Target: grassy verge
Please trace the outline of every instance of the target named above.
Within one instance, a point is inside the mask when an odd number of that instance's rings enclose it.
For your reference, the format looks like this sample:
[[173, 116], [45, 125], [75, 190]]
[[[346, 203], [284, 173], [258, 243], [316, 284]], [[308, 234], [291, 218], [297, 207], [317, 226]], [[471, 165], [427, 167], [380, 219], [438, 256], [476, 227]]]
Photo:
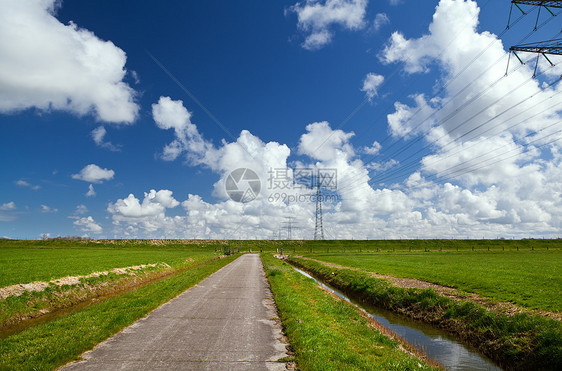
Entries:
[[423, 370], [434, 369], [425, 362], [403, 351], [398, 343], [388, 338], [369, 325], [369, 321], [347, 302], [334, 298], [321, 289], [311, 280], [294, 271], [289, 265], [267, 254], [263, 254], [262, 258], [284, 329], [289, 340], [298, 368], [304, 370]]
[[458, 301], [439, 296], [434, 290], [405, 289], [393, 286], [386, 280], [374, 278], [367, 272], [330, 267], [316, 262], [304, 259], [292, 258], [291, 263], [304, 268], [329, 284], [360, 300], [442, 327], [456, 334], [472, 344], [489, 357], [497, 361], [508, 369], [562, 369], [562, 325], [559, 321], [541, 316], [522, 313], [510, 316], [490, 311], [472, 302]]
[[107, 300], [66, 316], [41, 325], [30, 328], [19, 333], [0, 340], [0, 369], [18, 369], [51, 370], [68, 362], [79, 358], [80, 354], [124, 328], [164, 303], [168, 301], [236, 258], [236, 255], [227, 258], [211, 261], [175, 275], [169, 278], [140, 288], [131, 292]]
[[473, 252], [469, 251], [460, 253], [453, 252], [430, 254], [425, 253], [399, 254], [315, 254], [309, 256], [316, 259], [340, 265], [362, 269], [371, 272], [399, 277], [414, 278], [459, 289], [470, 292], [474, 292], [499, 301], [511, 302], [527, 308], [558, 312], [562, 312], [562, 297], [559, 292], [562, 285], [562, 251], [543, 251]]

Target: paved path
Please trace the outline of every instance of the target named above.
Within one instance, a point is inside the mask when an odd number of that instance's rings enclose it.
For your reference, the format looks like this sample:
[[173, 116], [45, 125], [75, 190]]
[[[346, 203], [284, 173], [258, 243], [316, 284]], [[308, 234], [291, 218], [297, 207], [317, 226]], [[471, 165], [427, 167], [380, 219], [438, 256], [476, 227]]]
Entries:
[[148, 315], [83, 355], [84, 360], [70, 364], [63, 370], [133, 370], [176, 369], [187, 370], [285, 370], [285, 364], [275, 361], [287, 355], [285, 344], [280, 340], [282, 335], [277, 322], [277, 315], [259, 255], [247, 253], [172, 300], [153, 311]]

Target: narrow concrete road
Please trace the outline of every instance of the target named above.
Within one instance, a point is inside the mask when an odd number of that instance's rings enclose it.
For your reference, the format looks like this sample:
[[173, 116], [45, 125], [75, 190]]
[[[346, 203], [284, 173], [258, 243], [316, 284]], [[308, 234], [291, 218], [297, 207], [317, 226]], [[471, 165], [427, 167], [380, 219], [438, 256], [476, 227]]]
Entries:
[[63, 370], [142, 370], [168, 369], [183, 370], [285, 370], [285, 364], [275, 361], [287, 355], [275, 308], [259, 255], [247, 254], [242, 256], [169, 302], [156, 309], [148, 315], [83, 355], [84, 360], [68, 364]]

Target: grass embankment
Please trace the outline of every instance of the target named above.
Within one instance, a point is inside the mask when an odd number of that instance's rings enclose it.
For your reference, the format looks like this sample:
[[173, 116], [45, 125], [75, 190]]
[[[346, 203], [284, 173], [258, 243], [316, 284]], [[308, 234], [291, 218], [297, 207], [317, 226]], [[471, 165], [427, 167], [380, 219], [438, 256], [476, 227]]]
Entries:
[[185, 244], [175, 241], [167, 241], [156, 244], [146, 241], [119, 241], [91, 242], [69, 241], [24, 241], [0, 240], [0, 287], [37, 281], [48, 281], [67, 276], [86, 275], [93, 272], [109, 270], [115, 268], [144, 264], [165, 263], [173, 267], [180, 265], [188, 258], [196, 259], [214, 253], [212, 246], [204, 247], [193, 244]]
[[437, 254], [416, 253], [408, 254], [322, 254], [306, 255], [313, 258], [331, 263], [391, 276], [413, 278], [476, 293], [500, 301], [511, 302], [527, 308], [556, 312], [562, 312], [562, 297], [559, 292], [562, 287], [562, 251], [548, 251], [544, 251], [466, 252], [460, 253], [452, 252]]
[[236, 256], [232, 256], [222, 259], [214, 260], [177, 274], [167, 279], [145, 286], [133, 291], [107, 300], [50, 322], [30, 328], [19, 333], [0, 340], [0, 369], [20, 369], [51, 370], [70, 361], [78, 359], [81, 354], [132, 323], [164, 303], [168, 301], [236, 258]]
[[291, 266], [267, 254], [263, 254], [262, 258], [284, 329], [290, 343], [298, 368], [304, 370], [425, 370], [434, 369], [424, 361], [403, 351], [397, 342], [390, 339], [369, 325], [369, 320], [365, 318], [349, 303], [329, 295], [312, 280], [294, 271]]
[[[0, 329], [1, 331], [11, 330], [23, 321], [41, 316], [62, 308], [67, 308], [104, 296], [114, 296], [210, 260], [218, 256], [212, 248], [201, 248], [194, 245], [179, 244], [174, 241], [160, 242], [158, 246], [146, 241], [119, 241], [123, 244], [117, 244], [113, 241], [105, 242], [47, 241], [0, 241]], [[141, 269], [120, 269], [120, 272], [110, 272], [116, 268], [123, 268], [141, 264], [154, 266], [147, 266]], [[53, 279], [68, 278], [76, 276], [76, 280], [65, 280], [61, 286], [49, 281]], [[22, 293], [19, 286], [6, 287], [15, 284], [29, 284], [21, 295], [16, 295], [13, 288]], [[109, 272], [95, 277], [87, 277], [94, 272]]]
[[320, 263], [305, 259], [291, 258], [290, 262], [305, 269], [334, 287], [339, 289], [353, 297], [367, 302], [449, 330], [473, 345], [489, 357], [495, 360], [508, 369], [562, 369], [562, 325], [559, 321], [541, 316], [522, 313], [511, 316], [487, 310], [483, 307], [470, 301], [457, 301], [438, 295], [434, 290], [406, 289], [393, 286], [387, 280], [375, 278], [368, 272], [330, 267]]

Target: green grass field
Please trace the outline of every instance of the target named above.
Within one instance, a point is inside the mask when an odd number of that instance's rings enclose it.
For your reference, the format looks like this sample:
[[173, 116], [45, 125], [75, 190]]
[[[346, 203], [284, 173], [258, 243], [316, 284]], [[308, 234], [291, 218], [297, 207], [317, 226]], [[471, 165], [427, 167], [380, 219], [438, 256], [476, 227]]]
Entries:
[[327, 262], [392, 276], [414, 278], [477, 293], [497, 300], [515, 303], [528, 308], [558, 312], [562, 312], [562, 251], [497, 251], [429, 253], [402, 253], [390, 254], [386, 253], [366, 254], [341, 253], [333, 254], [307, 254], [306, 256]]
[[480, 240], [470, 239], [468, 240], [324, 240], [320, 241], [308, 240], [262, 240], [240, 241], [236, 240], [226, 241], [229, 245], [242, 251], [247, 251], [251, 248], [255, 252], [261, 249], [265, 252], [274, 251], [283, 248], [285, 253], [294, 252], [314, 252], [318, 253], [351, 252], [424, 252], [457, 251], [461, 252], [496, 251], [537, 251], [562, 250], [562, 240], [545, 240], [541, 239], [525, 240]]
[[142, 264], [166, 263], [173, 267], [179, 265], [189, 258], [196, 261], [203, 260], [214, 254], [214, 246], [202, 247], [172, 243], [162, 246], [155, 246], [148, 243], [134, 243], [134, 241], [120, 245], [108, 243], [88, 243], [57, 241], [0, 241], [0, 287], [21, 283], [27, 283], [35, 281], [47, 281], [67, 276], [84, 275], [94, 272]]

